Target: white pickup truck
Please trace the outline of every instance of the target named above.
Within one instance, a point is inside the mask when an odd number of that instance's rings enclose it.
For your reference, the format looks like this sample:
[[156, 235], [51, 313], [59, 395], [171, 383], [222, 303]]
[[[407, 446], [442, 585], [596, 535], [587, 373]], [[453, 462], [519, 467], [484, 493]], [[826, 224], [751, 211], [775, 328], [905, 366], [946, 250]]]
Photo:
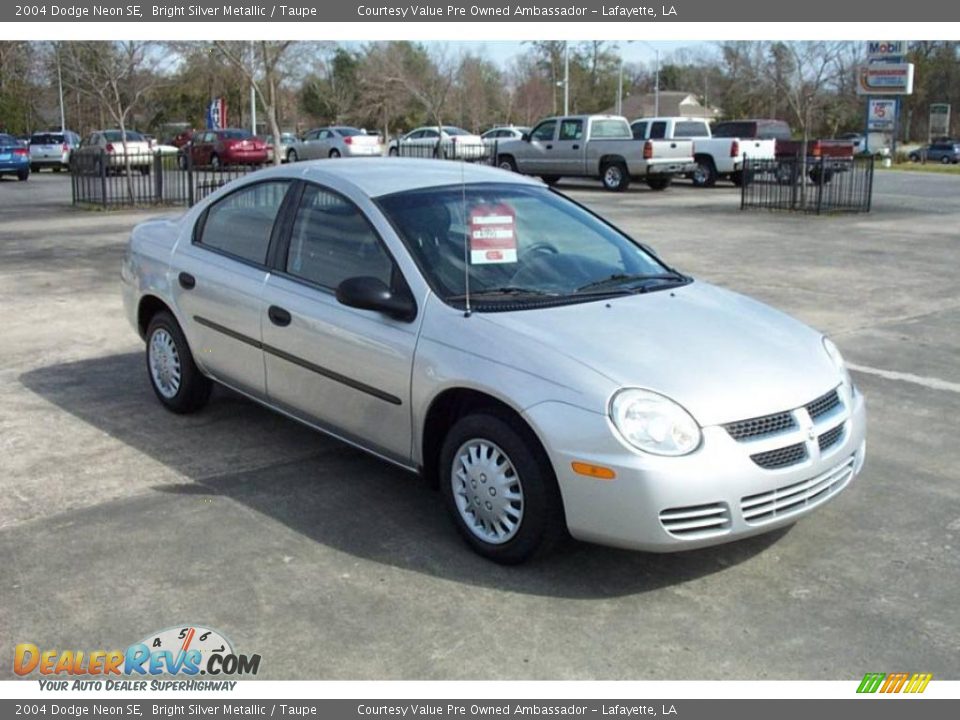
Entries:
[[677, 139], [691, 139], [694, 144], [693, 154], [696, 167], [688, 176], [696, 187], [711, 187], [721, 178], [729, 178], [737, 187], [741, 184], [744, 161], [746, 157], [756, 160], [765, 159], [774, 160], [776, 152], [776, 140], [745, 139], [724, 137], [718, 138], [713, 137], [708, 122], [701, 118], [679, 117], [658, 117], [654, 118], [642, 118], [631, 123], [634, 138], [640, 140]]
[[600, 179], [607, 190], [624, 191], [633, 179], [643, 179], [654, 191], [667, 188], [675, 175], [687, 175], [695, 170], [692, 141], [667, 139], [636, 142], [626, 118], [610, 115], [579, 115], [546, 118], [520, 139], [498, 141], [496, 148], [498, 167], [520, 173], [539, 176], [550, 185], [562, 177], [588, 177]]

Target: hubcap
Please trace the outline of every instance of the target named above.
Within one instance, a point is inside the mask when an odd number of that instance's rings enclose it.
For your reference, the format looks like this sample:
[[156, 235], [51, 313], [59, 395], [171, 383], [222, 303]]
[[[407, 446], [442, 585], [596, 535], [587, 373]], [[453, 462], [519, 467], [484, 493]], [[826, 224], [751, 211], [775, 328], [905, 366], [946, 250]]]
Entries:
[[708, 176], [708, 172], [705, 166], [701, 164], [698, 164], [694, 173], [694, 179], [698, 184], [706, 182]]
[[451, 471], [451, 481], [455, 502], [461, 518], [472, 534], [482, 541], [492, 544], [503, 544], [512, 539], [520, 529], [524, 510], [524, 498], [520, 478], [508, 456], [496, 444], [484, 439], [473, 439], [464, 443], [455, 454]]
[[164, 398], [171, 399], [177, 394], [181, 383], [181, 363], [175, 342], [167, 330], [160, 328], [151, 336], [148, 353], [151, 377], [156, 388]]
[[608, 186], [613, 187], [618, 186], [621, 180], [621, 171], [615, 166], [610, 166], [605, 173], [605, 181]]

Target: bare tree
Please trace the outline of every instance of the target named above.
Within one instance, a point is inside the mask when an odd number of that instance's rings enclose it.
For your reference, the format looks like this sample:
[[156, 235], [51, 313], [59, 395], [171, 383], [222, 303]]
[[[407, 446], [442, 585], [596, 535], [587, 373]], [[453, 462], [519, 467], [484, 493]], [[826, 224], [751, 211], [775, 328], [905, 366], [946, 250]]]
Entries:
[[157, 43], [150, 41], [130, 41], [108, 42], [92, 41], [64, 43], [60, 47], [63, 60], [64, 82], [78, 92], [93, 99], [99, 107], [102, 117], [107, 116], [115, 123], [121, 134], [128, 195], [133, 199], [133, 189], [131, 159], [127, 144], [127, 129], [132, 113], [165, 79], [165, 72], [172, 60], [170, 54], [162, 51]]
[[443, 117], [447, 100], [454, 82], [457, 66], [445, 48], [441, 47], [431, 53], [427, 51], [421, 46], [411, 46], [400, 62], [389, 67], [383, 81], [400, 85], [423, 109], [431, 120], [439, 127], [443, 125]]
[[[295, 45], [294, 41], [275, 41], [231, 42], [215, 41], [214, 46], [226, 59], [244, 75], [266, 111], [275, 147], [279, 147], [280, 130], [278, 116], [278, 106], [280, 99], [281, 64], [289, 50]], [[279, 152], [274, 152], [273, 165], [280, 165], [282, 160]]]

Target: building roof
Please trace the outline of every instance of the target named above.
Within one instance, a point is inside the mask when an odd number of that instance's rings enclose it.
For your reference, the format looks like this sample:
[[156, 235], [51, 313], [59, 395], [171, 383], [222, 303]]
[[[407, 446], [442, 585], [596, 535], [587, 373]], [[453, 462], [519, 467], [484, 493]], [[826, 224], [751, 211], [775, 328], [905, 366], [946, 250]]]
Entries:
[[[623, 99], [621, 114], [632, 120], [644, 117], [658, 116], [663, 117], [683, 116], [688, 117], [703, 117], [709, 119], [714, 119], [720, 116], [723, 112], [718, 108], [711, 106], [704, 107], [700, 102], [696, 94], [682, 91], [660, 91], [659, 96], [659, 113], [656, 107], [656, 97], [654, 93], [640, 93], [627, 96]], [[617, 113], [615, 105], [604, 110], [605, 113]]]

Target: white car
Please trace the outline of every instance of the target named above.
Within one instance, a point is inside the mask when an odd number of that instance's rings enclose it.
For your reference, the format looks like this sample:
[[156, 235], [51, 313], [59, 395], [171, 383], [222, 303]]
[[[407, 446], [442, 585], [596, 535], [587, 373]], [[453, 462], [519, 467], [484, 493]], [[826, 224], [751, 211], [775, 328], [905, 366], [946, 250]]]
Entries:
[[393, 157], [401, 156], [408, 157], [476, 160], [487, 156], [487, 149], [481, 137], [454, 126], [425, 126], [416, 129], [391, 142], [388, 148], [388, 154]]
[[522, 139], [524, 135], [531, 131], [531, 127], [521, 126], [499, 126], [490, 129], [481, 135], [481, 139], [485, 145], [491, 146], [500, 141], [507, 140], [515, 140]]

